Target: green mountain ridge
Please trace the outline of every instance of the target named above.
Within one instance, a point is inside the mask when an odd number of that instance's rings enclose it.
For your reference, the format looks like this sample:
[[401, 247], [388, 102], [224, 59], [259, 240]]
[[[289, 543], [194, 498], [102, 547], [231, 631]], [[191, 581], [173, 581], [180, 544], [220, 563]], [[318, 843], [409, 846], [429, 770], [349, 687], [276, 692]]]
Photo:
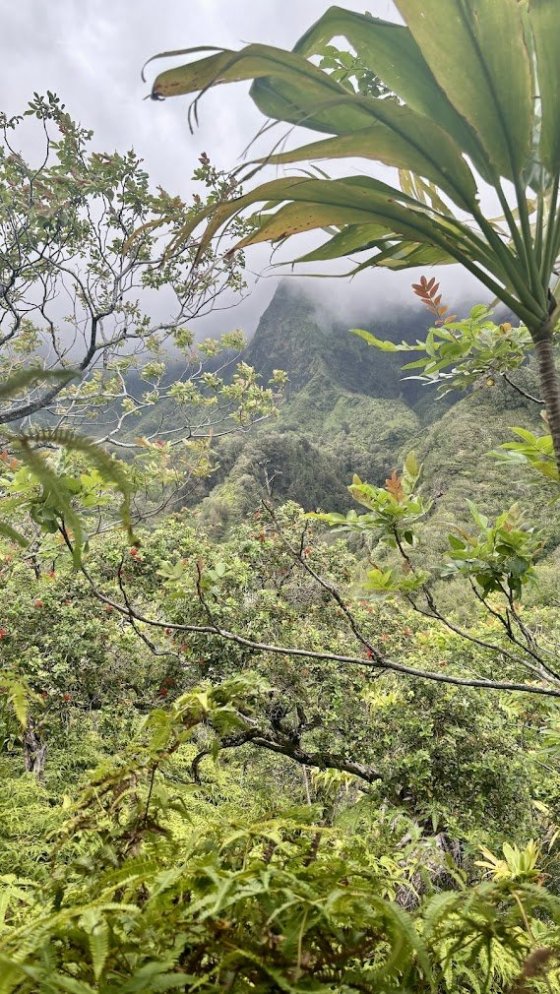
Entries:
[[[290, 382], [278, 415], [247, 435], [225, 440], [220, 449], [220, 464], [211, 493], [203, 503], [203, 516], [218, 529], [250, 512], [264, 495], [280, 500], [293, 499], [307, 509], [343, 510], [353, 505], [347, 489], [354, 473], [373, 483], [380, 484], [413, 448], [424, 463], [424, 487], [436, 500], [432, 527], [439, 531], [465, 515], [466, 499], [476, 500], [484, 511], [494, 513], [512, 500], [511, 476], [490, 453], [511, 436], [511, 425], [541, 431], [540, 409], [502, 383], [438, 400], [435, 389], [402, 377], [402, 355], [377, 351], [329, 317], [318, 303], [299, 288], [282, 282], [262, 317], [244, 357], [266, 380], [276, 367], [286, 370]], [[421, 307], [391, 311], [386, 315], [380, 306], [378, 314], [363, 320], [363, 326], [392, 341], [423, 339], [432, 320]], [[534, 391], [536, 381], [531, 367], [518, 372], [518, 381]], [[534, 499], [531, 488], [520, 476], [514, 494]], [[545, 514], [546, 497], [539, 501]]]
[[[315, 297], [284, 281], [280, 285], [261, 318], [246, 351], [246, 361], [257, 369], [264, 379], [269, 379], [274, 368], [283, 368], [289, 375], [288, 399], [308, 383], [317, 368], [317, 360], [322, 360], [330, 378], [339, 386], [353, 392], [388, 398], [404, 395], [413, 403], [421, 392], [416, 384], [402, 382], [399, 371], [400, 365], [398, 356], [382, 352], [374, 353], [356, 336], [349, 334], [350, 323], [334, 319]], [[396, 341], [423, 338], [430, 324], [429, 315], [421, 308], [398, 309], [385, 315], [386, 305], [374, 306], [370, 312], [353, 324], [358, 327], [362, 325], [376, 332], [381, 337]]]

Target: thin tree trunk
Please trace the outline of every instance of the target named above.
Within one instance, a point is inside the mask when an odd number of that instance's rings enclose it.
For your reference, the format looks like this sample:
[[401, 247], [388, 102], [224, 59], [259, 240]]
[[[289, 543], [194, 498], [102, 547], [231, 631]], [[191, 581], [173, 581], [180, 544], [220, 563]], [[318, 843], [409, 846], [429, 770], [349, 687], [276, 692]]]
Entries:
[[47, 747], [46, 743], [42, 741], [33, 718], [29, 717], [24, 736], [23, 744], [24, 750], [24, 762], [26, 771], [34, 774], [40, 782], [43, 780], [46, 760]]
[[535, 351], [537, 359], [542, 397], [545, 403], [548, 424], [552, 439], [557, 466], [560, 473], [560, 381], [556, 368], [554, 351], [551, 332], [547, 330], [547, 333], [535, 341]]

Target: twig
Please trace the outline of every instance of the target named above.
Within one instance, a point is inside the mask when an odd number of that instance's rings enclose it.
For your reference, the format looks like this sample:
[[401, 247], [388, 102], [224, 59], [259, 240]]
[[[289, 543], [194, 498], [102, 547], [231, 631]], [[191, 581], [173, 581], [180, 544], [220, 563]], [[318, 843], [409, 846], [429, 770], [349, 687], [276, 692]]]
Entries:
[[545, 406], [545, 401], [531, 394], [515, 383], [509, 378], [508, 374], [504, 372], [501, 374], [506, 383], [513, 389], [525, 398], [540, 406]]

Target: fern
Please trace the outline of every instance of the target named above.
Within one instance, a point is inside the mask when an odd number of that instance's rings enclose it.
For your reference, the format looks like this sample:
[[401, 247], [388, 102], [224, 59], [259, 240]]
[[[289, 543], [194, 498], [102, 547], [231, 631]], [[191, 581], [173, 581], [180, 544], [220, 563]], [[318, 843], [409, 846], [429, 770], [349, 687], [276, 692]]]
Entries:
[[69, 451], [79, 452], [85, 455], [96, 467], [103, 479], [114, 484], [122, 495], [120, 514], [127, 531], [132, 535], [131, 510], [131, 486], [126, 473], [117, 460], [92, 440], [84, 436], [79, 435], [69, 430], [57, 428], [58, 429], [39, 429], [16, 436], [15, 441], [20, 446], [29, 446], [29, 443], [52, 444], [58, 445]]
[[87, 934], [89, 948], [95, 980], [97, 981], [101, 978], [106, 961], [109, 954], [109, 931], [107, 923], [100, 913], [95, 909], [90, 909], [83, 914], [80, 920], [80, 924]]
[[46, 370], [39, 367], [32, 367], [24, 369], [12, 374], [4, 383], [0, 383], [0, 399], [5, 400], [15, 396], [23, 390], [37, 385], [44, 382], [52, 382], [59, 383], [64, 386], [77, 376], [77, 372], [71, 369], [65, 370]]
[[47, 462], [40, 454], [38, 450], [32, 447], [28, 438], [23, 435], [12, 439], [19, 447], [21, 458], [37, 481], [42, 486], [44, 499], [50, 502], [54, 511], [62, 520], [66, 528], [70, 528], [73, 533], [73, 559], [76, 566], [80, 564], [83, 545], [83, 531], [80, 519], [73, 507], [68, 493], [62, 485], [57, 475], [49, 466]]
[[21, 727], [25, 728], [28, 719], [29, 703], [35, 696], [25, 680], [16, 672], [5, 669], [2, 673], [1, 677], [2, 685], [2, 690], [9, 705]]
[[[84, 545], [84, 531], [80, 517], [72, 503], [71, 495], [39, 449], [40, 446], [57, 446], [71, 452], [79, 452], [88, 458], [97, 469], [102, 479], [114, 485], [122, 495], [120, 514], [128, 533], [132, 538], [131, 501], [131, 487], [126, 473], [116, 460], [90, 439], [62, 428], [40, 428], [19, 432], [12, 432], [0, 426], [0, 430], [41, 488], [43, 502], [60, 521], [73, 532], [72, 552], [75, 565], [80, 563]], [[54, 382], [63, 387], [77, 375], [74, 370], [46, 370], [36, 367], [18, 370], [0, 385], [0, 399], [8, 399], [43, 382]], [[28, 544], [25, 536], [7, 520], [1, 520], [0, 525], [0, 534], [23, 547]], [[4, 502], [4, 509], [18, 508], [18, 500]]]
[[27, 547], [28, 541], [24, 535], [23, 535], [12, 526], [4, 521], [0, 521], [0, 534], [7, 538], [14, 543], [19, 545], [23, 548]]

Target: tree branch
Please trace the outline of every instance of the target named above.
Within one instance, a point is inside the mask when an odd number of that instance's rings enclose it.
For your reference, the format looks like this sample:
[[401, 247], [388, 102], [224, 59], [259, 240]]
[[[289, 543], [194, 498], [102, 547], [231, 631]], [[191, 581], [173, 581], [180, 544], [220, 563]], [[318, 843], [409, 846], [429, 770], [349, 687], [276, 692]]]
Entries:
[[472, 687], [486, 690], [499, 691], [522, 692], [540, 696], [560, 698], [560, 688], [541, 686], [510, 681], [497, 681], [486, 679], [460, 677], [435, 671], [423, 670], [408, 666], [380, 656], [372, 659], [324, 651], [320, 651], [296, 647], [285, 646], [253, 640], [212, 623], [204, 625], [182, 624], [149, 618], [139, 612], [129, 603], [128, 607], [115, 601], [98, 590], [87, 568], [82, 564], [80, 568], [95, 595], [102, 603], [107, 604], [126, 618], [149, 626], [153, 628], [203, 635], [233, 643], [256, 652], [268, 653], [298, 658], [314, 659], [318, 661], [338, 663], [377, 672], [393, 672], [397, 674], [454, 686]]

